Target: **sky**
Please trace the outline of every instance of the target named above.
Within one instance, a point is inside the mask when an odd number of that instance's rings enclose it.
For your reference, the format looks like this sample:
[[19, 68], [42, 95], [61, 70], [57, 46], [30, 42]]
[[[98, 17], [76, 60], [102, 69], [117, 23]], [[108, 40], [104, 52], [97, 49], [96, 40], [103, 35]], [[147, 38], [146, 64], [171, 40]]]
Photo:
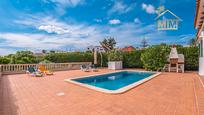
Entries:
[[[194, 37], [196, 32], [194, 28], [195, 4], [195, 0], [1, 0], [0, 5], [0, 55], [6, 55], [21, 50], [39, 51], [43, 49], [48, 50], [83, 50], [92, 45], [99, 45], [99, 41], [101, 41], [108, 36], [114, 37], [117, 43], [117, 47], [122, 47], [130, 45], [137, 47], [140, 46], [142, 38], [146, 38], [149, 44], [158, 44], [162, 43], [187, 45], [190, 39]], [[174, 30], [162, 31], [157, 29], [155, 19], [157, 16], [156, 9], [162, 5], [183, 20], [179, 24], [178, 30]]]

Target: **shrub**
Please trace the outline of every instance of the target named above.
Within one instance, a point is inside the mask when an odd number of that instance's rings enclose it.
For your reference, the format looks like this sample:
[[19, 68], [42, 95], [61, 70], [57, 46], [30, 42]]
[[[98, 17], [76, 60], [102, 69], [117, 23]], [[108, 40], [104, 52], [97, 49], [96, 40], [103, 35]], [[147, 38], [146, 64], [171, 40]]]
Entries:
[[74, 62], [92, 62], [93, 60], [93, 54], [88, 52], [69, 52], [65, 53], [51, 53], [46, 55], [45, 58], [45, 59], [55, 63], [59, 63]]
[[[100, 53], [102, 54], [98, 53], [97, 58], [97, 62], [98, 60], [97, 65], [99, 67], [101, 67], [101, 64], [103, 68], [104, 67], [107, 67], [108, 63], [108, 54], [106, 53]], [[101, 57], [102, 57], [102, 64], [101, 63]], [[102, 56], [101, 56], [101, 55], [102, 55]]]
[[166, 45], [157, 45], [150, 47], [146, 49], [144, 53], [141, 55], [141, 59], [143, 63], [143, 67], [147, 70], [155, 71], [163, 68], [165, 64], [167, 61], [167, 56], [169, 55], [170, 51], [170, 47]]
[[[107, 53], [105, 53], [105, 52], [100, 54], [98, 52], [98, 62], [97, 66], [101, 66], [101, 54], [102, 54], [102, 65], [103, 67], [107, 67], [108, 60], [109, 61], [123, 61], [123, 66], [126, 68], [140, 68], [144, 67], [147, 70], [154, 70], [162, 69], [167, 60], [168, 56], [170, 52], [170, 46], [164, 44], [162, 45], [156, 45], [148, 48], [143, 51], [144, 50], [138, 50], [130, 52], [111, 51]], [[9, 64], [7, 63], [16, 64], [37, 63], [41, 61], [46, 60], [56, 63], [77, 62], [93, 62], [93, 53], [91, 52], [77, 52], [57, 53], [50, 53], [48, 54], [44, 57], [35, 57], [32, 52], [28, 51], [21, 51], [14, 54], [2, 57], [0, 57], [0, 64]], [[193, 46], [189, 47], [187, 47], [177, 46], [178, 53], [183, 54], [184, 54], [185, 58], [185, 70], [197, 70], [198, 68], [199, 51], [198, 47]]]
[[6, 57], [10, 58], [10, 62], [8, 63], [13, 64], [26, 64], [37, 63], [37, 59], [31, 51], [17, 51], [17, 53], [15, 54], [9, 55]]
[[[145, 49], [147, 50], [142, 54], [141, 59], [143, 63], [144, 68], [148, 70], [154, 70], [162, 69], [165, 63], [167, 63], [166, 61], [170, 52], [170, 46], [164, 45], [156, 45], [158, 46], [153, 46], [149, 48]], [[177, 46], [177, 50], [179, 54], [184, 54], [185, 60], [185, 70], [198, 70], [199, 60], [199, 51], [198, 47], [193, 46], [189, 47], [187, 47]]]
[[184, 54], [185, 60], [185, 70], [198, 70], [199, 62], [199, 48], [194, 46], [190, 46], [192, 47], [179, 47], [177, 48], [178, 52], [179, 53]]
[[115, 50], [111, 50], [113, 51], [109, 51], [108, 54], [108, 61], [122, 61], [123, 59], [123, 57], [122, 52]]
[[10, 61], [10, 59], [6, 57], [0, 57], [0, 64], [8, 64]]
[[142, 68], [143, 66], [143, 64], [141, 60], [141, 54], [145, 51], [141, 50], [135, 50], [137, 51], [127, 52], [123, 52], [123, 66], [126, 68]]

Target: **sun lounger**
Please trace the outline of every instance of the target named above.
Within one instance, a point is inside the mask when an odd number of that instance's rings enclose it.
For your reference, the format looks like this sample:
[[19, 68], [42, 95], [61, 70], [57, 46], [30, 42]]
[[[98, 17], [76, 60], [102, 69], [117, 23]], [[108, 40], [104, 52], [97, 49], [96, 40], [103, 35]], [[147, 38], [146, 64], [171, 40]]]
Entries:
[[45, 65], [41, 65], [38, 67], [39, 71], [40, 71], [45, 74], [48, 75], [53, 75], [53, 72], [52, 72], [48, 70], [46, 70]]
[[90, 69], [89, 65], [81, 65], [81, 67], [80, 67], [82, 71], [87, 72], [91, 71], [90, 70]]
[[36, 77], [42, 77], [44, 75], [42, 73], [38, 71], [33, 67], [28, 67], [28, 71], [27, 69], [26, 73]]
[[91, 69], [93, 72], [97, 72], [99, 70], [97, 69], [95, 64], [93, 64], [92, 66], [91, 64]]

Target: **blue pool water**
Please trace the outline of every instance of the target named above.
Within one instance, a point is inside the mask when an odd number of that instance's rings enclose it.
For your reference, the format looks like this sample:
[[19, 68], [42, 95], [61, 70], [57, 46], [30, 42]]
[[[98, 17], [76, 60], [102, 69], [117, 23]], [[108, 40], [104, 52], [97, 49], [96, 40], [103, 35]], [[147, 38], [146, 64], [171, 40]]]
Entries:
[[121, 71], [123, 72], [119, 72], [107, 74], [94, 76], [82, 78], [73, 79], [74, 81], [86, 84], [97, 87], [110, 90], [116, 90], [129, 85], [136, 82], [144, 79], [148, 77], [149, 77], [155, 73], [145, 72], [139, 72], [125, 71]]

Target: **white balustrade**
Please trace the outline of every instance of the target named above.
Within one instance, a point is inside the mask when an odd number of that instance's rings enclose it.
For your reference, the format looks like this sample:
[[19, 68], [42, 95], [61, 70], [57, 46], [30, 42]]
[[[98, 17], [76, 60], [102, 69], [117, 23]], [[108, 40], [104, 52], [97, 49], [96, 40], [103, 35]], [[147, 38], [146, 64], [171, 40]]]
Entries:
[[[3, 64], [1, 65], [0, 66], [0, 77], [2, 73], [3, 74], [10, 74], [25, 73], [29, 66], [30, 67], [39, 68], [37, 67], [41, 64]], [[56, 63], [44, 64], [47, 70], [57, 71], [68, 70], [80, 69], [80, 65], [85, 64], [90, 64], [93, 62], [72, 62], [70, 63]]]

